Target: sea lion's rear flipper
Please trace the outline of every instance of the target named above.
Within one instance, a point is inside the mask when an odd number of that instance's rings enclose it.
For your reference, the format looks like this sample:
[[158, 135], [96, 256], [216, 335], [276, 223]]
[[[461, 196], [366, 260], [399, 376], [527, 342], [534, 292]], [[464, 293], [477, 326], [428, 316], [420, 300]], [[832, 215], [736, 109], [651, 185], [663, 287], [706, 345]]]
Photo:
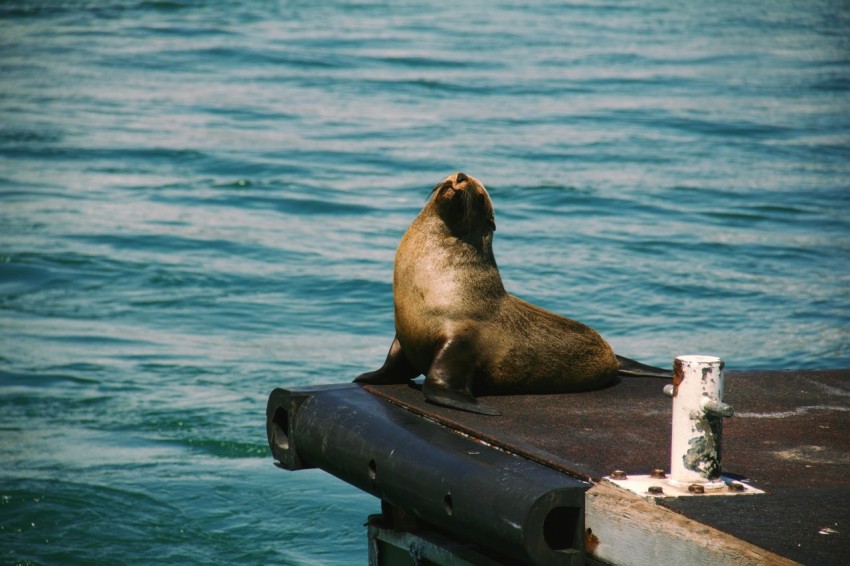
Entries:
[[638, 377], [652, 377], [672, 379], [673, 375], [672, 371], [652, 366], [647, 365], [625, 357], [617, 355], [619, 366], [618, 374], [623, 376]]
[[470, 392], [474, 361], [471, 357], [474, 350], [463, 338], [451, 337], [442, 342], [437, 349], [423, 385], [423, 394], [428, 401], [435, 404], [469, 412], [495, 416], [501, 413], [477, 400]]
[[402, 350], [399, 342], [396, 336], [393, 341], [383, 366], [377, 370], [364, 373], [355, 378], [354, 382], [375, 385], [400, 383], [404, 383], [418, 376], [422, 373], [415, 369], [409, 361]]

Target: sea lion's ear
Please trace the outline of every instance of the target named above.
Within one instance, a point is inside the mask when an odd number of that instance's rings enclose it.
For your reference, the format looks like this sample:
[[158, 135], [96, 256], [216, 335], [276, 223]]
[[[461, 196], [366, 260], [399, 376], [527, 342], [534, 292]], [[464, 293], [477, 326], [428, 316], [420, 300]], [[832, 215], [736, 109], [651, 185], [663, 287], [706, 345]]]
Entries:
[[494, 216], [491, 215], [490, 220], [489, 218], [489, 223], [492, 230], [493, 231], [497, 230], [496, 229], [496, 226]]

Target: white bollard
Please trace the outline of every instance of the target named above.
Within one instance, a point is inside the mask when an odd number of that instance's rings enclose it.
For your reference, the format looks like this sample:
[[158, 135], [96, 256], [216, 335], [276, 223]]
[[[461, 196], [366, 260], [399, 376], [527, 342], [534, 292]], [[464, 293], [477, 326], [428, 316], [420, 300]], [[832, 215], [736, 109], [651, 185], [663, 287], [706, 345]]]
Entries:
[[673, 398], [672, 416], [671, 473], [668, 481], [675, 486], [684, 487], [696, 484], [704, 489], [717, 489], [726, 486], [721, 479], [721, 453], [722, 419], [733, 415], [732, 407], [722, 402], [723, 392], [723, 361], [718, 357], [698, 355], [678, 356], [674, 362], [674, 383], [665, 387], [665, 392]]

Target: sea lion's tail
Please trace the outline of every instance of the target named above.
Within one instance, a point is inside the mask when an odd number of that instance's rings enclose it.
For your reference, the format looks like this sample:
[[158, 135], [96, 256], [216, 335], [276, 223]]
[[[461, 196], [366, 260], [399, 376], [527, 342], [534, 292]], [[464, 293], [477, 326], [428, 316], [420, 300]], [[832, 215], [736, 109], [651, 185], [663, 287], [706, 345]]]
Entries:
[[673, 371], [643, 364], [634, 360], [621, 356], [617, 355], [619, 366], [618, 375], [630, 377], [651, 377], [669, 379], [673, 379]]

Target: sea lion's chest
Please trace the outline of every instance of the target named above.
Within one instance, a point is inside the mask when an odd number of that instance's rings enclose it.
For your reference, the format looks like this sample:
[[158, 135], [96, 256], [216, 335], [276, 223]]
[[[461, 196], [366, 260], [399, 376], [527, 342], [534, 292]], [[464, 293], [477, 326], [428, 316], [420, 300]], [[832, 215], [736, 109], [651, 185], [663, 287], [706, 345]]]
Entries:
[[481, 290], [494, 287], [502, 289], [497, 269], [472, 246], [458, 239], [431, 232], [414, 223], [403, 238], [396, 255], [394, 274], [394, 294], [396, 334], [402, 347], [413, 363], [419, 367], [427, 367], [433, 354], [435, 346], [460, 324], [487, 316], [493, 309], [493, 300]]

